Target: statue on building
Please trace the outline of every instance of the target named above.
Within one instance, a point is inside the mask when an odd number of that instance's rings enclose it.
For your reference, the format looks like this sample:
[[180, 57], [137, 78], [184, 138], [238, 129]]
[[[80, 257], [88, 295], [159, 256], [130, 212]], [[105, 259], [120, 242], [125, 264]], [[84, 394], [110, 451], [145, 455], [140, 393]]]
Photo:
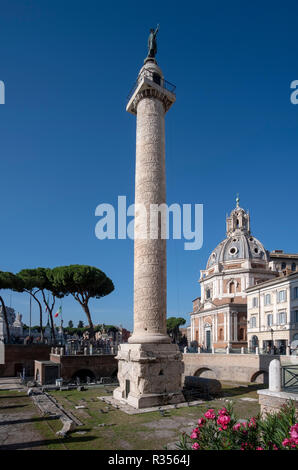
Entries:
[[157, 52], [157, 45], [156, 36], [158, 32], [159, 28], [159, 25], [156, 26], [158, 27], [154, 30], [155, 29], [150, 29], [150, 32], [148, 40], [148, 57], [153, 58], [156, 56]]

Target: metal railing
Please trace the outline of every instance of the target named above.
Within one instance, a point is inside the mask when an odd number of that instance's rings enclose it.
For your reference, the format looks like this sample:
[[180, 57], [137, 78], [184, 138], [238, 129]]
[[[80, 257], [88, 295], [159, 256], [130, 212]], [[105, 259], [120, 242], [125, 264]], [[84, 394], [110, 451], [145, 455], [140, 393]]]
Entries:
[[[289, 354], [276, 352], [275, 354], [273, 350], [268, 351], [266, 348], [259, 348], [257, 353], [256, 348], [247, 348], [243, 347], [243, 349], [241, 348], [229, 348], [229, 354], [237, 354], [256, 355], [256, 354], [276, 357], [287, 356], [292, 356]], [[213, 350], [211, 349], [201, 349], [199, 353], [202, 354], [227, 354], [227, 349], [225, 348], [217, 348]], [[198, 349], [196, 348], [189, 348], [185, 351], [184, 349], [183, 353], [187, 354], [188, 353], [193, 354], [198, 353]]]
[[[153, 72], [147, 69], [144, 70], [146, 70], [146, 74], [142, 75], [142, 77], [148, 78], [154, 83], [155, 83], [170, 92], [174, 94], [175, 94], [176, 90], [176, 86], [168, 81], [162, 78], [155, 72]], [[138, 78], [134, 84], [127, 97], [127, 102], [130, 100], [138, 86], [140, 79]]]
[[291, 392], [298, 393], [298, 365], [285, 365], [287, 366], [282, 366], [282, 390], [289, 392]]
[[66, 349], [63, 353], [63, 355], [70, 356], [74, 356], [99, 355], [106, 355], [117, 354], [119, 348], [115, 347], [106, 348], [102, 347], [93, 347], [92, 349], [88, 348], [82, 349]]

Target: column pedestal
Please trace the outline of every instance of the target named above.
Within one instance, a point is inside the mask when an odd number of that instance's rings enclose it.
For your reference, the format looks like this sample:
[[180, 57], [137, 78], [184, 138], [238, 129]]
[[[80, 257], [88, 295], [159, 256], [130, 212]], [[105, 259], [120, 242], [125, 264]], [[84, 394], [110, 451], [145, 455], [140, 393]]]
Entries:
[[185, 401], [181, 389], [181, 376], [184, 368], [182, 360], [182, 356], [177, 345], [173, 344], [156, 344], [145, 343], [141, 344], [120, 344], [117, 357], [118, 361], [118, 378], [120, 385], [114, 392], [113, 397], [118, 400], [126, 403], [136, 408], [144, 408], [179, 403]]

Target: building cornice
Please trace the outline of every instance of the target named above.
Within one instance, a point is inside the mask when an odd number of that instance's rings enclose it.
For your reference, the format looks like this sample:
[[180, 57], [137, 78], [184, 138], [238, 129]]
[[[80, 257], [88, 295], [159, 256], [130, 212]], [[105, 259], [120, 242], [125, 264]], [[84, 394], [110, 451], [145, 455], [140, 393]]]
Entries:
[[243, 274], [251, 273], [264, 274], [269, 275], [267, 274], [272, 274], [272, 276], [277, 276], [278, 274], [273, 271], [264, 269], [252, 268], [236, 268], [235, 270], [229, 269], [231, 270], [212, 273], [212, 274], [199, 279], [198, 282], [201, 283], [214, 277], [222, 277], [228, 275]]
[[298, 272], [296, 272], [286, 276], [280, 276], [274, 279], [267, 281], [264, 282], [248, 288], [244, 291], [247, 293], [256, 292], [261, 290], [264, 288], [280, 284], [286, 283], [293, 280], [298, 279]]
[[225, 309], [239, 311], [238, 309], [240, 308], [244, 308], [246, 311], [247, 305], [248, 304], [240, 303], [242, 304], [234, 303], [226, 303], [215, 307], [211, 309], [204, 310], [197, 312], [191, 312], [191, 316], [201, 316], [210, 314], [215, 311], [219, 310], [223, 310]]

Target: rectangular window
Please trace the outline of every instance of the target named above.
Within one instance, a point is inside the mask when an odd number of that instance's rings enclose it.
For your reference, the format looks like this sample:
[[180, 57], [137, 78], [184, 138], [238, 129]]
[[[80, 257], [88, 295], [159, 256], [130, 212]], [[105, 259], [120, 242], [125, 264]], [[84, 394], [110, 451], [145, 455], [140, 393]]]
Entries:
[[298, 310], [296, 310], [292, 312], [292, 316], [293, 320], [294, 323], [298, 323]]
[[266, 294], [265, 297], [265, 305], [270, 305], [271, 303], [271, 296], [270, 294]]
[[256, 328], [256, 317], [254, 316], [252, 317], [251, 318], [251, 328]]
[[296, 299], [298, 298], [298, 287], [294, 287], [293, 290], [293, 298]]
[[281, 302], [285, 302], [286, 300], [286, 291], [284, 290], [280, 291], [278, 293], [278, 300], [279, 304]]
[[267, 324], [268, 326], [272, 326], [273, 324], [273, 314], [269, 314], [268, 316], [267, 314]]
[[278, 325], [282, 325], [286, 324], [286, 312], [281, 312], [277, 314], [277, 323]]
[[256, 297], [255, 296], [252, 300], [252, 306], [253, 308], [258, 307], [258, 298]]

